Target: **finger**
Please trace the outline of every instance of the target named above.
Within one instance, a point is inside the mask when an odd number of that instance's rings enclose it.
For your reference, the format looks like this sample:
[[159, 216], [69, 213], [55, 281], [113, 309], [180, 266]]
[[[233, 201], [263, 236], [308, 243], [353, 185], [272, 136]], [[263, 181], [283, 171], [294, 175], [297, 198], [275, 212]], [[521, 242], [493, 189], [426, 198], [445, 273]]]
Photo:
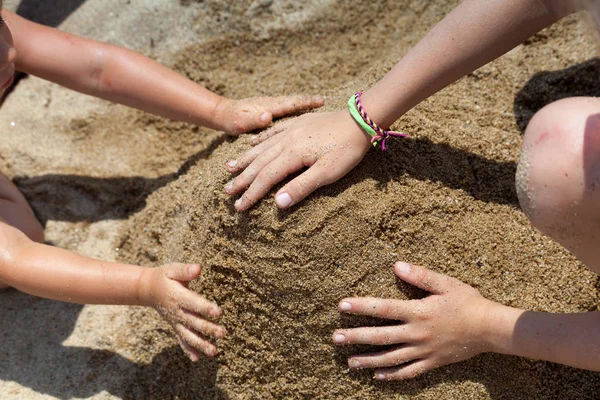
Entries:
[[200, 353], [194, 348], [189, 345], [182, 337], [179, 333], [180, 332], [176, 332], [176, 335], [180, 344], [180, 346], [184, 352], [188, 357], [191, 361], [196, 362], [198, 361], [200, 357]]
[[225, 166], [229, 173], [237, 173], [243, 170], [249, 166], [254, 160], [268, 149], [273, 146], [279, 141], [279, 137], [274, 137], [249, 150], [237, 159], [231, 160], [228, 161]]
[[213, 302], [207, 300], [207, 299], [200, 295], [187, 289], [182, 289], [184, 292], [180, 294], [181, 301], [179, 302], [183, 307], [185, 309], [201, 315], [208, 318], [217, 318], [221, 315], [221, 311], [218, 305]]
[[418, 360], [402, 366], [390, 368], [380, 369], [374, 371], [374, 378], [378, 380], [383, 380], [388, 381], [395, 380], [412, 379], [434, 368], [433, 364], [426, 359], [422, 360]]
[[184, 341], [191, 347], [201, 351], [209, 356], [214, 356], [216, 353], [216, 347], [211, 343], [205, 339], [201, 338], [198, 334], [181, 324], [177, 324], [175, 329]]
[[299, 202], [305, 198], [319, 187], [327, 185], [333, 182], [324, 164], [317, 162], [302, 174], [291, 181], [278, 191], [275, 197], [275, 201], [278, 207], [282, 209], [286, 209]]
[[[386, 299], [370, 297], [362, 297], [360, 298], [348, 298], [341, 301], [338, 307], [340, 311], [353, 314], [363, 315], [386, 319], [401, 320], [405, 321], [409, 318], [411, 313], [415, 313], [418, 308], [423, 308], [422, 302], [411, 300]], [[420, 313], [422, 310], [418, 310]]]
[[170, 264], [167, 268], [166, 274], [168, 278], [176, 280], [182, 282], [187, 282], [195, 279], [199, 276], [201, 268], [198, 264], [184, 264], [176, 263], [174, 264]]
[[295, 119], [289, 119], [278, 123], [263, 132], [258, 135], [252, 136], [250, 139], [250, 144], [255, 146], [263, 142], [273, 136], [277, 134], [282, 132], [290, 126], [291, 126], [294, 121], [295, 123]]
[[200, 315], [190, 311], [184, 309], [182, 319], [184, 324], [189, 328], [206, 336], [210, 336], [216, 338], [222, 338], [226, 335], [225, 329], [221, 326], [213, 323], [204, 319]]
[[337, 344], [341, 344], [345, 345], [356, 344], [385, 345], [389, 345], [409, 342], [415, 339], [411, 336], [411, 330], [405, 325], [398, 325], [396, 326], [374, 327], [366, 327], [336, 330], [333, 335], [333, 341]]
[[234, 195], [246, 189], [255, 179], [262, 169], [281, 154], [281, 146], [277, 145], [269, 148], [257, 157], [249, 166], [245, 168], [243, 172], [227, 184], [225, 188], [226, 193], [230, 195]]
[[434, 294], [442, 294], [447, 292], [455, 280], [452, 278], [442, 274], [436, 273], [425, 268], [403, 262], [396, 262], [394, 266], [395, 273], [399, 278], [408, 283]]
[[369, 353], [351, 356], [348, 360], [348, 364], [350, 368], [364, 369], [369, 368], [379, 368], [395, 366], [407, 363], [411, 361], [424, 356], [423, 351], [417, 347], [398, 346], [392, 349], [379, 352]]
[[236, 201], [235, 206], [238, 211], [243, 211], [248, 209], [269, 192], [276, 184], [280, 182], [286, 177], [304, 167], [304, 161], [290, 152], [291, 156], [287, 156], [282, 154], [261, 170], [241, 198]]
[[272, 112], [273, 117], [277, 118], [291, 113], [295, 113], [323, 106], [324, 102], [324, 98], [321, 96], [308, 96], [298, 95], [296, 96], [282, 96], [269, 99], [272, 104], [264, 105]]

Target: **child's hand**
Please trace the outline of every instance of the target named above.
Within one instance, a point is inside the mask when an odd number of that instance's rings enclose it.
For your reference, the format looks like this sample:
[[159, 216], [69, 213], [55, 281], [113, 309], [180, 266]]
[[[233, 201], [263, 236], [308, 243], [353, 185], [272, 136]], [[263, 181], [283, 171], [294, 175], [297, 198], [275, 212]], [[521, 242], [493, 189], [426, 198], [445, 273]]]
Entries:
[[248, 188], [239, 200], [235, 201], [235, 208], [239, 211], [245, 211], [269, 192], [271, 188], [289, 175], [305, 167], [310, 168], [279, 190], [274, 199], [278, 207], [287, 208], [303, 199], [319, 187], [333, 183], [345, 175], [360, 162], [371, 146], [370, 139], [355, 122], [346, 110], [329, 113], [307, 114], [278, 124], [251, 140], [257, 145], [236, 160], [229, 161], [225, 166], [230, 173], [242, 173], [224, 187], [227, 194], [234, 195]]
[[281, 96], [279, 97], [257, 97], [238, 100], [234, 100], [225, 98], [219, 104], [215, 112], [215, 119], [226, 133], [236, 136], [240, 134], [268, 126], [274, 118], [282, 117], [286, 115], [320, 107], [324, 105], [324, 99], [320, 96]]
[[175, 330], [181, 346], [184, 351], [192, 361], [199, 361], [199, 350], [210, 356], [216, 355], [216, 347], [205, 338], [210, 337], [223, 338], [226, 332], [224, 328], [210, 321], [220, 316], [221, 311], [218, 306], [198, 294], [187, 289], [188, 282], [195, 279], [200, 275], [200, 266], [196, 265], [176, 264], [171, 264], [156, 268], [149, 268], [144, 273], [140, 281], [140, 304], [151, 306], [157, 310], [163, 318], [169, 322]]
[[489, 351], [487, 341], [484, 337], [487, 325], [485, 318], [487, 312], [494, 303], [482, 297], [477, 290], [453, 278], [430, 271], [421, 267], [399, 262], [395, 264], [395, 272], [398, 277], [407, 282], [431, 293], [428, 297], [418, 300], [403, 300], [368, 298], [353, 298], [345, 299], [340, 302], [339, 309], [344, 312], [394, 320], [398, 320], [398, 325], [336, 330], [333, 335], [333, 339], [336, 344], [363, 344], [389, 346], [382, 351], [374, 353], [355, 355], [349, 358], [348, 363], [350, 368], [376, 368], [373, 378], [381, 380], [395, 380], [412, 378], [434, 368], [467, 359], [485, 351]]

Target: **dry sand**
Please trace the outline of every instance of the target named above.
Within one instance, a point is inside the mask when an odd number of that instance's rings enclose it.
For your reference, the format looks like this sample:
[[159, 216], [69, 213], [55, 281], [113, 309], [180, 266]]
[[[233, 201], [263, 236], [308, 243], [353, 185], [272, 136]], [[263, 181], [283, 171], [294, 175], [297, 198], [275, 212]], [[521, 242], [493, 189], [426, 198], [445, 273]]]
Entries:
[[[86, 307], [63, 305], [10, 292], [0, 311], [10, 327], [3, 329], [0, 391], [30, 396], [82, 397], [238, 399], [255, 398], [329, 398], [516, 399], [595, 398], [600, 382], [598, 374], [545, 362], [488, 354], [400, 383], [375, 383], [368, 372], [348, 371], [346, 355], [366, 348], [335, 348], [329, 338], [336, 327], [362, 324], [366, 320], [340, 316], [335, 307], [341, 297], [365, 294], [406, 299], [424, 294], [395, 280], [390, 266], [397, 258], [425, 265], [474, 285], [488, 298], [513, 306], [549, 312], [577, 312], [598, 310], [597, 278], [557, 244], [535, 231], [519, 209], [513, 183], [522, 132], [532, 114], [544, 104], [565, 96], [600, 94], [595, 47], [587, 25], [574, 16], [539, 34], [500, 59], [474, 73], [415, 108], [393, 127], [407, 132], [410, 138], [393, 141], [387, 154], [372, 151], [358, 167], [338, 183], [320, 190], [289, 212], [277, 211], [271, 195], [248, 213], [237, 214], [222, 189], [229, 178], [223, 162], [249, 147], [245, 140], [115, 107], [95, 106], [78, 112], [37, 119], [25, 141], [5, 131], [0, 149], [4, 171], [17, 180], [56, 244], [94, 256], [152, 265], [176, 261], [201, 263], [206, 270], [193, 287], [221, 304], [229, 337], [221, 342], [218, 359], [192, 364], [185, 359], [164, 323], [152, 311], [135, 308]], [[217, 92], [233, 97], [304, 92], [328, 95], [328, 109], [340, 108], [352, 92], [375, 82], [454, 5], [443, 2], [299, 2], [275, 1], [245, 2], [185, 1], [208, 28], [171, 57], [168, 45], [155, 55], [181, 72]], [[32, 79], [10, 96], [4, 106], [10, 117], [23, 114], [24, 99], [50, 87]]]

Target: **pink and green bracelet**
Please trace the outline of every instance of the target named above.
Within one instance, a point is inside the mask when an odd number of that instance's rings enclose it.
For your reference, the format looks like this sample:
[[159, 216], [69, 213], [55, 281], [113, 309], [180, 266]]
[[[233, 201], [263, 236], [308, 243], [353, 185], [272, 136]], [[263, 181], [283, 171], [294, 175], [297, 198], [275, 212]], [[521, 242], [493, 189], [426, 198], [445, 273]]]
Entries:
[[353, 118], [370, 137], [371, 135], [371, 142], [375, 148], [380, 141], [382, 146], [382, 151], [386, 151], [386, 141], [388, 137], [406, 137], [406, 134], [399, 132], [384, 130], [369, 117], [362, 105], [360, 97], [363, 91], [359, 91], [348, 100], [348, 108], [350, 113]]

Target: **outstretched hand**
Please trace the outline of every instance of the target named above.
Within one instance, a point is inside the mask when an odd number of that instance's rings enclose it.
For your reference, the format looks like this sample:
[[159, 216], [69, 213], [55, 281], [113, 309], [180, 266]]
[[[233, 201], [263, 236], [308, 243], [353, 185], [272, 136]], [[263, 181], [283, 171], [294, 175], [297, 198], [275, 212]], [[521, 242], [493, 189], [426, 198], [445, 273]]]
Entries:
[[200, 273], [200, 265], [171, 264], [156, 268], [149, 268], [143, 274], [140, 284], [140, 304], [149, 305], [156, 309], [163, 318], [171, 324], [175, 331], [183, 350], [192, 361], [198, 361], [201, 351], [209, 356], [214, 356], [216, 352], [216, 347], [208, 341], [207, 337], [224, 338], [226, 331], [222, 326], [216, 324], [212, 321], [220, 316], [221, 312], [220, 308], [214, 303], [187, 288], [189, 281], [196, 279]]
[[219, 103], [215, 111], [215, 120], [221, 122], [223, 130], [227, 133], [234, 136], [251, 131], [267, 127], [273, 120], [273, 119], [323, 106], [325, 100], [320, 96], [281, 96], [279, 97], [256, 97], [238, 100], [234, 100], [225, 98]]
[[319, 187], [333, 183], [345, 175], [361, 161], [371, 145], [369, 138], [346, 111], [309, 114], [279, 123], [250, 140], [256, 146], [235, 160], [230, 160], [225, 167], [230, 173], [241, 173], [226, 185], [225, 190], [227, 194], [234, 195], [245, 192], [235, 203], [235, 208], [239, 211], [245, 211], [267, 194], [271, 188], [291, 174], [307, 166], [307, 171], [294, 179], [277, 192], [275, 200], [278, 207], [285, 209], [299, 202]]
[[418, 300], [403, 300], [372, 298], [350, 298], [342, 300], [339, 305], [340, 311], [353, 314], [363, 315], [399, 321], [397, 325], [336, 330], [333, 335], [333, 341], [339, 345], [362, 344], [388, 346], [380, 352], [355, 355], [348, 359], [349, 368], [375, 368], [374, 378], [381, 380], [395, 380], [412, 378], [434, 368], [468, 359], [482, 352], [489, 351], [484, 336], [486, 328], [485, 317], [490, 305], [496, 304], [481, 296], [476, 289], [451, 277], [439, 274], [418, 266], [397, 262], [394, 267], [396, 275], [404, 281], [432, 293], [428, 297]]

